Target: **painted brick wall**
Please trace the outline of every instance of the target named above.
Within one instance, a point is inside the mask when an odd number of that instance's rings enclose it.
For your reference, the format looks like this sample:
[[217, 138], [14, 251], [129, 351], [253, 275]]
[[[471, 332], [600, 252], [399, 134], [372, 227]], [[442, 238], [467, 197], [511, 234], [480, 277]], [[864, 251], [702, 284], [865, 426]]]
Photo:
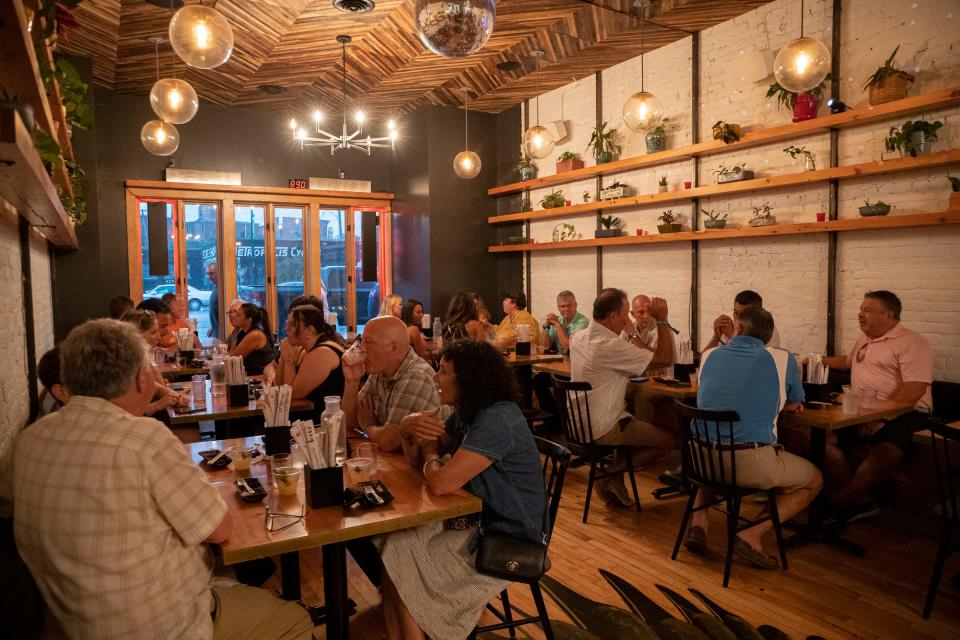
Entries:
[[7, 484], [4, 480], [7, 476], [14, 437], [29, 419], [29, 399], [26, 390], [27, 368], [22, 289], [21, 259], [17, 219], [2, 210], [0, 214], [0, 297], [5, 301], [0, 307], [0, 342], [3, 346], [3, 357], [0, 369], [0, 515], [4, 515]]
[[[848, 349], [857, 335], [856, 312], [865, 289], [885, 288], [898, 292], [905, 304], [904, 323], [923, 332], [936, 349], [935, 377], [960, 380], [960, 323], [949, 321], [960, 309], [960, 229], [946, 228], [842, 233], [838, 245], [838, 350]], [[791, 238], [704, 242], [700, 244], [700, 316], [697, 320], [701, 347], [709, 339], [715, 315], [730, 312], [734, 294], [745, 287], [758, 290], [774, 314], [786, 347], [801, 353], [826, 349], [827, 236], [796, 236]], [[841, 27], [841, 98], [851, 106], [866, 102], [863, 83], [899, 42], [898, 66], [918, 75], [910, 95], [960, 85], [960, 41], [956, 37], [960, 8], [956, 0], [844, 0]], [[789, 123], [792, 115], [764, 96], [773, 76], [755, 83], [744, 77], [741, 62], [753, 50], [775, 52], [800, 34], [799, 2], [778, 0], [701, 33], [700, 140], [709, 139], [711, 125], [720, 118], [753, 130]], [[603, 285], [624, 287], [631, 294], [655, 288], [670, 300], [673, 320], [689, 308], [690, 271], [689, 244], [603, 249]], [[895, 207], [891, 215], [944, 211], [949, 194], [943, 170], [929, 170], [840, 183], [839, 217], [857, 217], [864, 198], [881, 199]], [[691, 63], [689, 38], [645, 55], [645, 86], [660, 98], [666, 114], [674, 118], [669, 147], [691, 143]], [[701, 206], [729, 214], [728, 226], [746, 225], [753, 207], [769, 202], [780, 222], [810, 222], [829, 206], [827, 184], [762, 193], [704, 199]], [[594, 250], [532, 254], [530, 278], [535, 310], [566, 281], [588, 288], [596, 279]], [[567, 149], [582, 153], [595, 116], [594, 83], [583, 79], [540, 97], [541, 122], [558, 117], [562, 102], [563, 118], [572, 124], [574, 143], [558, 146], [555, 154]], [[621, 113], [624, 100], [639, 88], [639, 57], [604, 70], [601, 118], [620, 130], [624, 157], [645, 152], [642, 135], [624, 129]], [[700, 185], [715, 184], [715, 169], [742, 162], [762, 176], [802, 171], [802, 163], [781, 152], [786, 143], [712, 156], [700, 161]], [[880, 161], [888, 128], [903, 121], [888, 121], [839, 133], [839, 164]], [[672, 191], [692, 176], [693, 161], [683, 162], [611, 176], [637, 188], [639, 193], [655, 192], [658, 176], [666, 174]], [[807, 0], [804, 34], [832, 42], [832, 1]], [[944, 122], [935, 150], [960, 147], [960, 108], [919, 116]], [[532, 223], [531, 236], [547, 242], [556, 223], [569, 222], [585, 237], [593, 235], [593, 214]], [[662, 206], [617, 211], [631, 235], [639, 228], [654, 232]], [[819, 134], [790, 142], [814, 152], [818, 168], [829, 166], [829, 135]], [[581, 193], [595, 186], [591, 180], [562, 187], [570, 200], [581, 203]], [[689, 225], [691, 206], [681, 204], [669, 206]], [[553, 159], [540, 163], [540, 175], [553, 174]], [[531, 193], [534, 206], [546, 190]]]
[[36, 351], [37, 359], [54, 346], [53, 306], [50, 256], [46, 240], [36, 232], [31, 233], [30, 250], [32, 291], [34, 314], [34, 324]]

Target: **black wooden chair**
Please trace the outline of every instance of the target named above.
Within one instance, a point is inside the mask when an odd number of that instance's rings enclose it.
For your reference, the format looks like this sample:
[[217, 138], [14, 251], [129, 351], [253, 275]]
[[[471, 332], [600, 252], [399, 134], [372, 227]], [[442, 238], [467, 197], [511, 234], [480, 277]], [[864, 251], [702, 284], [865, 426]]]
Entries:
[[566, 436], [566, 444], [574, 456], [570, 464], [572, 468], [589, 465], [588, 483], [582, 520], [586, 524], [595, 481], [621, 473], [596, 469], [602, 465], [613, 465], [617, 456], [624, 460], [629, 474], [636, 510], [640, 512], [641, 508], [632, 461], [631, 447], [606, 445], [594, 442], [588, 394], [592, 387], [588, 382], [571, 382], [553, 377], [553, 384], [562, 391], [564, 401], [558, 408]]
[[931, 440], [934, 462], [934, 470], [940, 501], [941, 515], [943, 522], [937, 553], [923, 609], [923, 618], [930, 617], [944, 566], [949, 555], [960, 548], [954, 540], [954, 535], [960, 520], [960, 503], [958, 503], [958, 480], [960, 480], [960, 465], [953, 455], [960, 444], [960, 430], [931, 419], [929, 423], [932, 434]]
[[[550, 525], [548, 536], [548, 543], [556, 524], [557, 515], [566, 474], [572, 456], [566, 447], [540, 437], [535, 437], [538, 449], [542, 457], [542, 472], [545, 485]], [[540, 622], [547, 640], [553, 640], [554, 636], [540, 587], [539, 577], [535, 580], [523, 581], [531, 586], [532, 596], [537, 608], [538, 616], [513, 620], [507, 589], [501, 592], [502, 612], [491, 604], [486, 607], [502, 622], [495, 624], [475, 628], [470, 637], [475, 638], [478, 633], [508, 629], [511, 639], [516, 637], [515, 627]], [[545, 572], [549, 570], [550, 564], [548, 558]]]
[[[727, 545], [722, 586], [727, 587], [731, 570], [736, 533], [770, 519], [776, 534], [782, 568], [786, 570], [788, 565], [776, 500], [778, 489], [774, 488], [768, 490], [736, 486], [736, 461], [735, 450], [728, 446], [716, 446], [721, 442], [733, 442], [734, 425], [741, 420], [736, 412], [702, 410], [677, 401], [677, 410], [683, 418], [684, 475], [694, 488], [711, 496], [704, 505], [695, 508], [694, 503], [699, 492], [695, 489], [690, 495], [671, 557], [676, 559], [692, 513], [726, 503], [726, 508], [717, 508], [727, 514]], [[750, 521], [740, 516], [741, 500], [749, 495], [767, 492], [769, 514]]]

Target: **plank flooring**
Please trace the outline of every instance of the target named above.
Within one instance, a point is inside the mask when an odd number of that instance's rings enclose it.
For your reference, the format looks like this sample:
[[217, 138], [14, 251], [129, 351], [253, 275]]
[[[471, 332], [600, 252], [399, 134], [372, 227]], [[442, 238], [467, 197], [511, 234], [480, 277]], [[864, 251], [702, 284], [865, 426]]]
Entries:
[[[825, 638], [911, 639], [956, 638], [960, 627], [960, 593], [948, 580], [960, 570], [960, 555], [948, 561], [931, 620], [922, 619], [920, 612], [935, 553], [939, 522], [893, 510], [853, 524], [845, 536], [866, 546], [867, 556], [858, 559], [826, 545], [803, 545], [789, 550], [790, 571], [753, 569], [735, 560], [729, 588], [722, 588], [722, 521], [719, 514], [711, 515], [710, 554], [704, 559], [682, 550], [675, 562], [669, 557], [682, 513], [683, 499], [654, 500], [650, 492], [660, 485], [655, 476], [670, 464], [663, 463], [638, 475], [643, 511], [610, 508], [600, 499], [592, 501], [589, 524], [580, 523], [587, 475], [581, 468], [569, 474], [550, 551], [553, 567], [548, 575], [587, 598], [630, 610], [598, 571], [604, 569], [623, 578], [680, 620], [682, 614], [655, 585], [662, 585], [699, 604], [688, 588], [696, 589], [727, 610], [747, 620], [752, 626], [772, 625], [794, 639], [815, 635]], [[349, 564], [350, 595], [358, 603], [358, 613], [350, 620], [351, 638], [370, 639], [386, 638], [379, 609], [379, 594], [350, 559]], [[302, 554], [303, 599], [312, 605], [322, 603], [322, 565], [319, 550]], [[535, 610], [528, 587], [517, 585], [510, 588], [511, 604], [527, 613]], [[549, 596], [545, 596], [552, 619], [570, 620]], [[529, 637], [542, 638], [541, 630], [528, 627]], [[279, 584], [275, 576], [266, 586], [278, 592]]]

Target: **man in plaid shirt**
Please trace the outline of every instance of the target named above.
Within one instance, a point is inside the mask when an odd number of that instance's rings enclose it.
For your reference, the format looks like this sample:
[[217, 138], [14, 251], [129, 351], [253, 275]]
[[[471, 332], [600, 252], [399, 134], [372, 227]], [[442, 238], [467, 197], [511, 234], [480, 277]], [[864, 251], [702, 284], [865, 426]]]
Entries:
[[211, 566], [206, 544], [226, 541], [232, 531], [225, 502], [190, 459], [179, 440], [160, 422], [142, 416], [155, 387], [142, 340], [133, 326], [114, 320], [93, 320], [74, 329], [61, 346], [61, 380], [71, 395], [68, 405], [34, 424], [17, 437], [14, 461], [14, 529], [18, 549], [38, 585], [51, 612], [67, 637], [104, 640], [146, 637], [180, 639], [238, 638], [242, 637], [300, 639], [311, 638], [312, 626], [307, 613], [295, 603], [283, 602], [267, 592], [242, 585], [210, 588]]

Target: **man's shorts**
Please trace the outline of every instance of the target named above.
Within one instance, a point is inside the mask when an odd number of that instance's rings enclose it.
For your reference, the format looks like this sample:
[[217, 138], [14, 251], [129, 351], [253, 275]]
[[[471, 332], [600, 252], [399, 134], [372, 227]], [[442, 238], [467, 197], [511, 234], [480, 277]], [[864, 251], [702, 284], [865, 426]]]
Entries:
[[[808, 460], [785, 451], [781, 445], [767, 445], [754, 448], [738, 449], [733, 452], [736, 460], [736, 486], [764, 489], [779, 488], [788, 493], [803, 487], [810, 483], [818, 472], [815, 466]], [[729, 455], [729, 451], [721, 451], [722, 455]]]
[[855, 427], [841, 430], [837, 433], [838, 443], [841, 447], [860, 442], [864, 442], [872, 446], [877, 444], [886, 443], [892, 444], [906, 454], [911, 451], [913, 444], [913, 434], [918, 431], [929, 427], [926, 421], [929, 416], [919, 411], [912, 411], [892, 420], [886, 422], [884, 426], [870, 438], [862, 439]]

